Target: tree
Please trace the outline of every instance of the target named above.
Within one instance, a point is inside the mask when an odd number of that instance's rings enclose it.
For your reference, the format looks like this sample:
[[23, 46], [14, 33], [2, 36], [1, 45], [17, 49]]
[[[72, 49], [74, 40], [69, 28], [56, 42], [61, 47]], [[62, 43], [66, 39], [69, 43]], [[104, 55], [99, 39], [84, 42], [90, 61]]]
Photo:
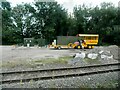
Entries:
[[76, 24], [77, 30], [76, 29], [77, 34], [80, 33], [86, 33], [88, 20], [90, 18], [89, 13], [90, 8], [89, 8], [83, 4], [83, 5], [78, 6], [80, 7], [74, 7], [74, 16]]
[[36, 28], [38, 29], [38, 33], [42, 34], [38, 36], [40, 37], [36, 37], [39, 38], [44, 38], [48, 40], [49, 42], [55, 38], [57, 37], [55, 36], [62, 35], [66, 35], [67, 33], [66, 29], [67, 13], [59, 4], [56, 3], [58, 2], [35, 2], [36, 11], [35, 15], [36, 21]]
[[12, 22], [14, 22], [12, 20], [11, 7], [10, 3], [8, 2], [1, 2], [2, 16], [2, 43], [5, 44], [11, 44], [15, 43], [14, 36], [14, 31], [15, 33], [14, 29], [14, 26]]
[[16, 27], [15, 26], [16, 31], [15, 29], [16, 33], [15, 31], [16, 36], [16, 40], [19, 42], [23, 42], [23, 38], [28, 38], [33, 37], [34, 33], [33, 35], [34, 31], [33, 32], [34, 28], [33, 30], [34, 26], [34, 16], [33, 18], [34, 14], [34, 8], [29, 4], [19, 4], [21, 5], [17, 5], [17, 6], [13, 8], [12, 12], [13, 16], [13, 20]]
[[[97, 7], [89, 7], [83, 4], [78, 7], [74, 7], [73, 11], [73, 15], [68, 14], [66, 9], [56, 2], [33, 2], [32, 4], [24, 3], [18, 5], [12, 8], [9, 2], [2, 2], [1, 7], [0, 5], [0, 10], [2, 10], [2, 36], [3, 44], [14, 44], [23, 43], [23, 38], [33, 38], [37, 39], [41, 38], [46, 39], [48, 43], [52, 42], [56, 37], [57, 36], [64, 36], [71, 35], [75, 36], [76, 34], [83, 33], [88, 34], [86, 33], [99, 34], [100, 38], [99, 39], [99, 45], [101, 45], [104, 43], [103, 42], [111, 44], [118, 44], [119, 42], [120, 37], [119, 36], [119, 29], [115, 29], [114, 26], [119, 26], [120, 24], [120, 9], [118, 6], [117, 8], [111, 3], [102, 3], [100, 7], [96, 6]], [[111, 41], [108, 40], [110, 39]]]
[[[85, 5], [77, 7], [74, 8], [74, 13], [75, 19], [77, 23], [76, 25], [77, 27], [77, 32], [80, 33], [92, 33], [99, 34], [100, 38], [99, 39], [99, 43], [100, 45], [104, 43], [102, 42], [110, 43], [106, 38], [111, 35], [111, 33], [115, 34], [115, 32], [119, 32], [114, 30], [114, 25], [119, 24], [119, 12], [118, 14], [119, 9], [118, 9], [111, 3], [107, 3], [103, 2], [102, 4], [101, 2], [101, 7], [95, 6], [97, 7], [92, 8], [85, 6]], [[115, 35], [110, 36], [113, 38], [114, 38], [113, 36]], [[114, 41], [115, 40], [111, 41], [114, 42]]]

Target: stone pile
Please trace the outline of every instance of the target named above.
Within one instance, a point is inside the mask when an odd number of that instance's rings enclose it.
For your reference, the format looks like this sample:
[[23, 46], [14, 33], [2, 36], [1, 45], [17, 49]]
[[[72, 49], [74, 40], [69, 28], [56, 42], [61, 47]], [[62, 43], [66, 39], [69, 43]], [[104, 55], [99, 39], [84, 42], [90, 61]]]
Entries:
[[111, 55], [110, 51], [102, 51], [102, 50], [98, 52], [89, 52], [91, 53], [82, 52], [76, 53], [74, 56], [74, 58], [78, 58], [78, 57], [82, 59], [86, 58], [93, 59], [98, 59], [96, 58], [103, 59], [113, 59], [113, 55]]
[[115, 59], [119, 57], [117, 57], [118, 53], [118, 46], [113, 45], [113, 46], [104, 47], [100, 47], [96, 48], [86, 51], [81, 51], [78, 53], [76, 53], [73, 57], [75, 58], [71, 60], [67, 63], [70, 64], [72, 64], [73, 65], [77, 63], [85, 64], [85, 61], [83, 60], [87, 59], [95, 61], [95, 60], [99, 60], [99, 61], [104, 63], [105, 61], [108, 62], [112, 62], [112, 60], [117, 60]]

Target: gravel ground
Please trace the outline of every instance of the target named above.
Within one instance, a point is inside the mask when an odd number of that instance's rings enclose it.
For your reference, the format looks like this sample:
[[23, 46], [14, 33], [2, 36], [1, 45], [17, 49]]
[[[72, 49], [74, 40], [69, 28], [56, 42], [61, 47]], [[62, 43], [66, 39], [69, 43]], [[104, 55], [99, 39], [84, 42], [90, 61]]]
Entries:
[[119, 46], [114, 45], [106, 47], [100, 46], [98, 48], [98, 46], [93, 49], [89, 49], [83, 50], [79, 49], [81, 50], [71, 49], [67, 49], [57, 50], [46, 48], [45, 48], [30, 47], [30, 48], [25, 47], [21, 47], [7, 46], [0, 46], [0, 49], [2, 52], [0, 56], [2, 56], [2, 61], [5, 62], [3, 61], [15, 60], [19, 60], [17, 61], [22, 60], [29, 60], [33, 59], [32, 60], [36, 59], [45, 58], [57, 58], [63, 56], [69, 56], [67, 55], [71, 56], [74, 55], [74, 54], [79, 52], [80, 51], [86, 52], [88, 53], [93, 52], [97, 52], [101, 50], [108, 51], [110, 51], [111, 54], [114, 55], [114, 59], [119, 59], [119, 54], [118, 54], [120, 50], [120, 48], [117, 47]]
[[[33, 61], [38, 59], [47, 58], [57, 58], [63, 56], [72, 56], [76, 53], [80, 52], [81, 51], [86, 53], [97, 52], [102, 51], [100, 50], [109, 51], [114, 55], [114, 57], [116, 56], [118, 60], [118, 52], [119, 54], [118, 50], [120, 50], [120, 48], [118, 49], [119, 48], [115, 45], [111, 45], [113, 46], [104, 47], [100, 46], [101, 47], [96, 47], [93, 49], [79, 50], [73, 49], [63, 50], [65, 49], [61, 50], [53, 50], [53, 49], [51, 50], [47, 48], [41, 48], [33, 47], [29, 48], [23, 47], [4, 46], [0, 46], [0, 49], [2, 49], [2, 63], [7, 62], [8, 64], [7, 67], [2, 68], [2, 71], [13, 71], [26, 70], [43, 69], [55, 68], [58, 67], [56, 68], [65, 67], [69, 67], [74, 66], [72, 67], [80, 66], [91, 65], [95, 64], [99, 64], [112, 63], [119, 62], [119, 61], [115, 59], [103, 60], [86, 60], [80, 59], [82, 60], [77, 59], [76, 58], [77, 63], [73, 64], [70, 64], [68, 61], [68, 64], [61, 63], [47, 64], [43, 64], [29, 65], [31, 66], [27, 65], [30, 62], [28, 61]], [[9, 65], [9, 61], [10, 62], [14, 63], [15, 62], [20, 63], [18, 62], [26, 63], [26, 67], [25, 67], [22, 65], [21, 64], [16, 66], [17, 67], [8, 67], [11, 63]], [[71, 58], [70, 62], [72, 60]], [[79, 60], [79, 62], [77, 61]], [[31, 62], [30, 64], [32, 64]], [[75, 62], [75, 59], [74, 60]]]
[[[20, 62], [33, 61], [38, 59], [47, 58], [57, 58], [65, 56], [73, 56], [74, 54], [79, 52], [82, 51], [86, 53], [95, 52], [97, 52], [101, 50], [108, 51], [114, 56], [114, 58], [110, 60], [101, 60], [97, 61], [97, 65], [98, 64], [110, 63], [119, 62], [119, 57], [120, 47], [119, 49], [116, 45], [112, 45], [112, 46], [105, 47], [99, 46], [101, 47], [95, 47], [94, 49], [80, 50], [71, 49], [61, 50], [51, 50], [47, 48], [41, 48], [33, 47], [29, 48], [23, 47], [5, 46], [0, 46], [0, 50], [2, 50], [1, 57], [2, 55], [2, 62]], [[37, 82], [31, 81], [28, 83], [23, 83], [9, 84], [5, 84], [1, 86], [4, 88], [6, 87], [11, 88], [35, 88], [33, 87], [38, 88], [42, 87], [45, 88], [50, 88], [61, 87], [68, 88], [66, 87], [72, 88], [77, 87], [75, 88], [88, 87], [92, 88], [96, 87], [100, 87], [102, 83], [103, 84], [106, 88], [107, 84], [111, 84], [107, 86], [110, 87], [108, 86], [116, 87], [118, 84], [119, 83], [115, 81], [118, 81], [118, 73], [108, 73], [106, 74], [95, 75], [89, 76], [80, 77], [74, 78], [76, 77], [71, 78], [61, 79], [52, 80], [38, 81]], [[21, 65], [16, 67], [11, 68], [5, 67], [7, 68], [2, 68], [2, 71], [11, 71], [28, 70], [41, 69], [65, 67], [69, 67], [71, 66], [68, 62], [68, 64], [61, 64], [57, 63], [55, 64], [42, 64], [31, 67], [26, 67], [26, 68]], [[96, 61], [91, 61], [94, 63], [83, 61], [85, 60], [80, 60], [80, 62], [73, 65], [72, 66], [82, 66], [87, 65], [96, 64]], [[104, 81], [106, 84], [103, 83]]]
[[118, 72], [110, 72], [108, 73], [96, 75], [83, 76], [79, 77], [66, 78], [62, 79], [57, 79], [53, 80], [55, 79], [48, 80], [36, 81], [36, 82], [31, 80], [30, 82], [24, 82], [26, 83], [19, 82], [21, 83], [8, 84], [4, 84], [3, 83], [2, 88], [17, 88], [15, 87], [20, 88], [101, 88], [99, 87], [103, 88], [101, 87], [108, 88], [114, 88], [118, 87], [118, 80], [119, 82], [118, 77], [119, 79], [118, 74]]
[[30, 48], [24, 47], [20, 47], [6, 46], [0, 46], [0, 50], [2, 50], [2, 56], [1, 54], [3, 63], [4, 61], [15, 60], [19, 60], [17, 61], [22, 60], [32, 60], [44, 58], [57, 58], [63, 56], [69, 55], [73, 55], [75, 53], [73, 51], [73, 54], [68, 50], [56, 50], [47, 48], [43, 48], [31, 47]]
[[29, 78], [34, 77], [34, 78], [38, 77], [47, 76], [60, 75], [70, 74], [74, 74], [77, 73], [75, 74], [89, 72], [95, 71], [99, 71], [103, 70], [101, 71], [105, 70], [116, 69], [118, 69], [118, 66], [113, 66], [111, 67], [110, 65], [109, 67], [105, 68], [107, 67], [103, 67], [91, 68], [84, 68], [72, 70], [65, 70], [59, 71], [61, 70], [57, 71], [51, 71], [53, 72], [49, 71], [47, 72], [43, 72], [37, 73], [39, 72], [34, 73], [30, 73], [26, 74], [28, 73], [21, 74], [23, 73], [19, 74], [15, 74], [5, 75], [2, 77], [2, 80], [9, 80], [14, 79], [12, 80], [16, 79]]

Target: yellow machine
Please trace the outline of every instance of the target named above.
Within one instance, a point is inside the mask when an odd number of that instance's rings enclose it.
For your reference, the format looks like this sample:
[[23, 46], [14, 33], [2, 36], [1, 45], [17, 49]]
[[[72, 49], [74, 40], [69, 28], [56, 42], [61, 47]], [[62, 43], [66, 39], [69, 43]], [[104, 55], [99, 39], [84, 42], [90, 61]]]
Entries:
[[97, 34], [79, 34], [76, 36], [81, 37], [82, 41], [83, 40], [82, 44], [82, 48], [94, 48], [94, 46], [98, 44], [99, 35]]
[[99, 36], [98, 34], [78, 34], [75, 36], [58, 36], [57, 40], [54, 40], [54, 42], [52, 42], [52, 46], [55, 48], [59, 49], [64, 48], [77, 48], [75, 49], [84, 48], [94, 48], [94, 46], [98, 44], [98, 40]]

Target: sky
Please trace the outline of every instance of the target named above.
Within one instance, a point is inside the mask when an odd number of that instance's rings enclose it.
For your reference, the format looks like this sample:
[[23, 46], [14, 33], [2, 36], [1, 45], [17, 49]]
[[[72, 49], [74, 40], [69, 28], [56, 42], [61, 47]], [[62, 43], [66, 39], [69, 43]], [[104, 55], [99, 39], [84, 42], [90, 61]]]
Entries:
[[[65, 8], [69, 10], [67, 11], [72, 13], [73, 7], [77, 5], [78, 6], [79, 5], [86, 4], [86, 5], [94, 7], [94, 6], [99, 5], [101, 4], [99, 3], [106, 2], [111, 2], [116, 6], [118, 6], [118, 3], [120, 0], [54, 0], [56, 1], [60, 4]], [[6, 0], [10, 2], [12, 6], [16, 6], [14, 5], [19, 4], [23, 2], [28, 3], [30, 3], [34, 1], [35, 0]], [[43, 1], [44, 1], [45, 0], [43, 0]]]

